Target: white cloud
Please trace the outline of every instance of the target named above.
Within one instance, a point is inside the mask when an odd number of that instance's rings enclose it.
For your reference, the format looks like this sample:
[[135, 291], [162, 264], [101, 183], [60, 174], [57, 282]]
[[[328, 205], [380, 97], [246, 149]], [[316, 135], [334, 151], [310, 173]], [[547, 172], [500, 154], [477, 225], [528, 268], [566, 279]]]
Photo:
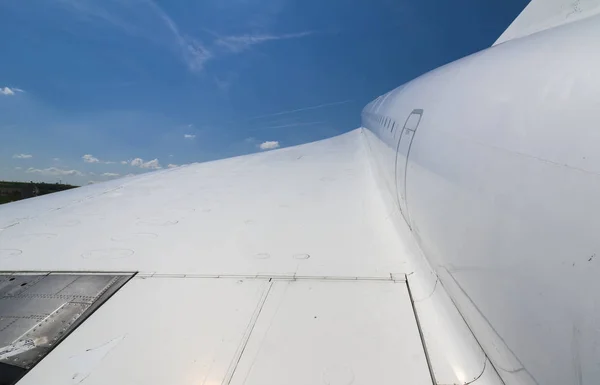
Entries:
[[60, 158], [53, 158], [53, 161], [58, 161], [56, 162], [60, 161]]
[[162, 168], [160, 164], [158, 159], [154, 159], [146, 162], [144, 162], [144, 160], [140, 158], [135, 158], [128, 163], [132, 166], [147, 169], [160, 169]]
[[176, 164], [168, 164], [168, 166], [166, 167], [171, 168], [175, 168], [179, 166]]
[[90, 154], [87, 154], [82, 156], [83, 161], [87, 163], [99, 163], [100, 161], [99, 159], [95, 157]]
[[0, 87], [0, 94], [4, 95], [9, 96], [15, 95], [16, 92], [25, 92], [21, 89], [19, 88], [10, 88], [5, 86], [4, 88]]
[[102, 176], [111, 177], [117, 177], [121, 175], [117, 173], [108, 172], [106, 172], [102, 174]]
[[127, 161], [121, 161], [120, 163], [124, 165], [126, 165], [130, 163]]
[[96, 163], [109, 164], [113, 164], [117, 162], [112, 161], [104, 161], [97, 158], [90, 154], [86, 154], [82, 156], [83, 161], [87, 163]]
[[187, 139], [193, 139], [197, 136], [194, 134], [184, 134], [184, 138]]
[[278, 141], [265, 141], [259, 145], [259, 148], [262, 150], [266, 150], [275, 149], [280, 147], [280, 145]]
[[15, 159], [29, 159], [33, 157], [31, 154], [14, 154], [13, 157]]
[[158, 159], [153, 159], [153, 160], [146, 162], [140, 165], [141, 168], [152, 169], [158, 169], [162, 168], [159, 163]]
[[305, 32], [277, 35], [255, 35], [245, 34], [247, 35], [220, 37], [215, 44], [235, 53], [238, 53], [248, 49], [254, 45], [270, 41], [305, 37], [314, 33], [311, 31], [305, 31]]
[[81, 176], [85, 175], [81, 172], [77, 170], [65, 170], [53, 167], [48, 168], [44, 169], [36, 169], [31, 167], [29, 168], [28, 168], [26, 172], [29, 173], [37, 173], [42, 175], [59, 176], [67, 176], [65, 175], [74, 176]]

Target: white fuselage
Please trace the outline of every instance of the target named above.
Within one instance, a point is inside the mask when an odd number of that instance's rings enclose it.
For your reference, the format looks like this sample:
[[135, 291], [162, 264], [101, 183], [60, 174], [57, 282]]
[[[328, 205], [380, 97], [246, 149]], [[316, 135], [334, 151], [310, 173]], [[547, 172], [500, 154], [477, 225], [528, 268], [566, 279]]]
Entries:
[[428, 73], [376, 99], [365, 107], [362, 114], [363, 126], [383, 190], [402, 214], [423, 252], [497, 370], [506, 383], [572, 384], [595, 383], [600, 375], [600, 17], [596, 16], [492, 47]]

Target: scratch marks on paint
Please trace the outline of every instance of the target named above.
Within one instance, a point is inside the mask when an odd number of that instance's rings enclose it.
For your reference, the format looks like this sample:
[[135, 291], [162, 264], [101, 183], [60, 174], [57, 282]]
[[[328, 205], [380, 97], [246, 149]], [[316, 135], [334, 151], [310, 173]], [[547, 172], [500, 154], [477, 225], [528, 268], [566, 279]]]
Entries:
[[125, 334], [95, 348], [86, 349], [83, 353], [73, 356], [69, 358], [69, 365], [75, 369], [72, 379], [72, 384], [78, 384], [84, 381], [109, 353], [113, 349], [125, 338]]
[[576, 0], [571, 3], [570, 6], [571, 10], [568, 14], [567, 12], [566, 18], [568, 18], [573, 15], [578, 14], [582, 12], [582, 9], [580, 4], [580, 0]]
[[22, 254], [22, 250], [18, 249], [0, 249], [0, 259], [8, 258], [17, 256], [21, 254]]

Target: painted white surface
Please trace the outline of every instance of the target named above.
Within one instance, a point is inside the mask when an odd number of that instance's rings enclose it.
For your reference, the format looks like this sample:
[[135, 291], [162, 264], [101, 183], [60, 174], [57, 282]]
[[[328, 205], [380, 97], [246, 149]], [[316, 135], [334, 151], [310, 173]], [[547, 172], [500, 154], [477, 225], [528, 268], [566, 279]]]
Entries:
[[[419, 316], [424, 338], [437, 382], [442, 384], [451, 383], [463, 384], [471, 382], [478, 378], [484, 370], [486, 358], [483, 351], [469, 329], [464, 323], [460, 314], [439, 282], [438, 282], [431, 293], [423, 298], [414, 297], [415, 308]], [[496, 381], [489, 384], [500, 384], [501, 382]]]
[[[406, 200], [413, 236], [500, 375], [506, 384], [595, 384], [600, 375], [598, 360], [600, 311], [597, 305], [600, 288], [599, 274], [600, 188], [600, 109], [600, 79], [597, 70], [600, 66], [600, 15], [584, 19], [501, 44], [433, 71], [393, 91], [387, 98], [385, 108], [366, 107], [364, 113], [375, 113], [403, 122], [414, 108], [423, 108], [424, 114], [411, 146], [407, 171]], [[398, 141], [398, 136], [363, 116], [363, 121], [376, 135], [366, 135], [383, 186], [391, 186], [396, 164], [392, 161]], [[429, 283], [429, 274], [425, 271], [420, 275]], [[393, 190], [386, 195], [399, 195]]]
[[354, 384], [395, 384], [432, 385], [405, 282], [377, 281], [339, 281], [333, 282], [305, 280], [301, 281], [275, 281], [270, 293], [232, 380], [231, 385], [272, 385], [286, 384], [293, 385], [316, 384], [347, 385]]
[[[136, 279], [124, 287], [81, 327], [26, 376], [24, 383], [36, 383], [43, 378], [56, 378], [57, 385], [70, 378], [87, 383], [121, 383], [163, 381], [174, 371], [189, 372], [189, 356], [210, 362], [214, 342], [210, 336], [238, 332], [227, 329], [239, 314], [229, 314], [211, 301], [224, 301], [223, 306], [237, 307], [238, 299], [227, 305], [231, 290], [224, 286], [180, 283], [198, 278], [162, 278], [168, 276], [178, 277], [239, 276], [235, 280], [260, 275], [267, 277], [293, 276], [303, 279], [357, 278], [385, 279], [393, 289], [378, 298], [380, 282], [340, 282], [334, 294], [322, 290], [319, 306], [327, 304], [332, 314], [350, 312], [352, 317], [322, 325], [321, 333], [354, 330], [359, 322], [379, 326], [374, 330], [365, 329], [363, 339], [342, 332], [335, 341], [321, 338], [314, 347], [327, 348], [354, 363], [357, 375], [364, 377], [370, 367], [380, 371], [369, 376], [399, 379], [400, 370], [418, 383], [429, 375], [416, 326], [404, 283], [395, 285], [390, 277], [401, 280], [411, 269], [409, 256], [416, 247], [403, 241], [396, 232], [375, 184], [360, 129], [335, 138], [279, 151], [190, 166], [81, 188], [0, 207], [3, 228], [0, 232], [0, 270], [62, 270], [139, 271], [147, 280]], [[335, 365], [323, 367], [319, 361], [288, 360], [286, 369], [306, 372], [307, 376], [334, 383], [340, 376]], [[234, 372], [239, 346], [216, 359], [216, 382], [228, 381]], [[205, 310], [215, 315], [200, 330], [179, 322], [181, 317], [202, 317]], [[308, 342], [308, 335], [298, 334], [295, 322], [281, 325], [280, 331]], [[148, 364], [148, 355], [165, 356], [164, 350], [177, 365]], [[393, 346], [383, 342], [384, 350], [374, 350], [384, 337], [394, 342], [399, 336], [407, 340]], [[294, 305], [319, 299], [302, 294], [294, 296]], [[255, 309], [257, 298], [242, 296], [245, 305]], [[261, 381], [267, 381], [269, 368], [263, 364]], [[183, 383], [194, 376], [173, 379], [172, 383]], [[136, 373], [149, 365], [154, 369], [145, 374]], [[117, 368], [117, 362], [126, 363], [130, 370]], [[166, 280], [159, 287], [149, 280]], [[205, 350], [197, 351], [191, 344], [201, 345]], [[389, 336], [379, 333], [379, 327], [384, 327]], [[96, 332], [110, 322], [110, 329]], [[278, 378], [272, 367], [273, 381]]]
[[[393, 191], [382, 189], [381, 195], [387, 207], [397, 207], [388, 218], [389, 225], [394, 226], [409, 255], [413, 269], [408, 275], [412, 295], [422, 328], [423, 336], [437, 384], [459, 384], [468, 383], [475, 379], [477, 385], [502, 383], [494, 369], [489, 372], [485, 365], [485, 355], [472, 333], [446, 292], [445, 288], [439, 281], [437, 275], [421, 251], [417, 241], [413, 236], [398, 208], [398, 198]], [[372, 158], [376, 178], [384, 185], [386, 167], [377, 167], [383, 159], [394, 159], [394, 155], [389, 153], [389, 147], [370, 131], [364, 130], [365, 139], [378, 155]]]
[[284, 280], [216, 278], [153, 278], [134, 278], [29, 373], [19, 384], [144, 384], [148, 385], [171, 384], [321, 384], [344, 385], [375, 382], [383, 384], [431, 384], [430, 378], [405, 283], [389, 281], [356, 281]]
[[233, 279], [134, 278], [101, 307], [20, 381], [19, 385], [59, 384], [112, 385], [144, 384], [148, 385], [171, 384], [189, 385], [206, 384], [221, 384], [247, 332], [248, 325], [267, 287], [267, 280], [244, 281]]
[[216, 275], [250, 275], [263, 274], [327, 276], [366, 276], [389, 277], [390, 273], [404, 273], [409, 270], [402, 246], [394, 230], [385, 220], [387, 214], [374, 184], [360, 132], [356, 130], [336, 138], [283, 150], [182, 167], [133, 178], [122, 179], [7, 205], [0, 206], [0, 217], [5, 228], [0, 231], [0, 270], [70, 270], [137, 271], [149, 273]]
[[529, 4], [497, 40], [494, 45], [513, 39], [525, 36], [567, 23], [571, 23], [596, 14], [600, 11], [600, 0], [532, 0]]

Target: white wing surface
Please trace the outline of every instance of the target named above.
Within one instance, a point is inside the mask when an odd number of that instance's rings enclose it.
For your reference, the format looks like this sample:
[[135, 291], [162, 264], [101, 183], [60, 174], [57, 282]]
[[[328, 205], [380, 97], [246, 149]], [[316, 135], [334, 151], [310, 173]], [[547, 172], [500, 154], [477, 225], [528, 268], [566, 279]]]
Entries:
[[[411, 272], [408, 247], [397, 234], [375, 186], [360, 129], [331, 139], [287, 149], [177, 168], [75, 189], [0, 207], [0, 260], [2, 271], [36, 275], [44, 272], [135, 273], [131, 279], [23, 377], [19, 384], [304, 384], [432, 384], [431, 375], [404, 274]], [[75, 303], [78, 297], [61, 295], [67, 287], [48, 293], [39, 290], [38, 296]], [[36, 279], [22, 292], [7, 299], [30, 299], [38, 284]], [[34, 342], [15, 340], [10, 351]], [[19, 366], [18, 353], [3, 362]], [[25, 314], [7, 315], [23, 322]], [[62, 314], [60, 301], [54, 314]]]

